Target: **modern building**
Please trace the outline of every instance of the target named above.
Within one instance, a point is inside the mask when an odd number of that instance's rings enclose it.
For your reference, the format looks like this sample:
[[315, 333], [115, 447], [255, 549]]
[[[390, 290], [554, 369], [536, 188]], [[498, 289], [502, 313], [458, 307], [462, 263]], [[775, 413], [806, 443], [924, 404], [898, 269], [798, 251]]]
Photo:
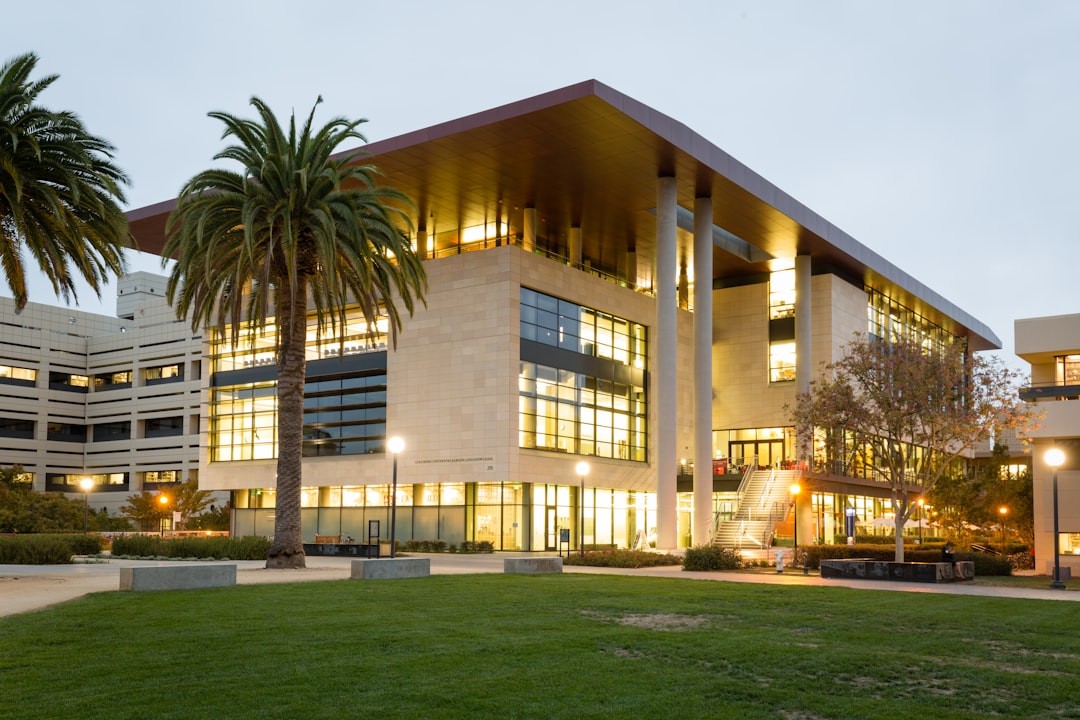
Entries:
[[130, 494], [144, 490], [161, 491], [198, 476], [202, 335], [191, 332], [190, 323], [179, 321], [165, 299], [165, 280], [160, 276], [139, 272], [119, 279], [115, 318], [32, 302], [20, 313], [11, 299], [0, 297], [0, 466], [20, 465], [36, 490], [84, 493], [79, 481], [89, 477], [93, 484], [89, 492], [94, 505], [116, 513]]
[[[1058, 489], [1056, 507], [1062, 567], [1069, 568], [1075, 576], [1080, 570], [1080, 313], [1016, 320], [1014, 326], [1016, 354], [1031, 365], [1031, 384], [1021, 390], [1021, 399], [1033, 404], [1041, 417], [1036, 427], [1027, 433], [1031, 442], [1034, 506], [1035, 553], [1038, 571], [1050, 574], [1054, 563], [1055, 483]], [[1065, 461], [1056, 469], [1047, 462], [1047, 451], [1052, 448], [1061, 449]]]
[[[761, 177], [688, 127], [594, 80], [367, 146], [388, 182], [416, 200], [416, 251], [424, 258], [430, 286], [426, 305], [408, 319], [393, 351], [381, 335], [371, 340], [359, 316], [342, 342], [309, 335], [303, 535], [342, 534], [362, 538], [376, 519], [384, 538], [391, 506], [397, 509], [397, 538], [490, 541], [499, 549], [550, 550], [587, 544], [626, 546], [651, 542], [664, 549], [711, 541], [759, 547], [787, 525], [803, 542], [843, 534], [846, 511], [865, 524], [888, 514], [888, 488], [869, 471], [838, 464], [816, 445], [812, 457], [801, 457], [787, 408], [825, 362], [836, 360], [855, 334], [915, 338], [930, 344], [961, 342], [972, 352], [1000, 347], [990, 329]], [[237, 533], [273, 533], [276, 369], [266, 336], [246, 337], [235, 347], [208, 332], [203, 355], [199, 481], [202, 488], [231, 492]], [[173, 200], [130, 212], [129, 221], [142, 250], [160, 251]], [[396, 496], [391, 497], [390, 435], [403, 437]], [[794, 504], [786, 489], [797, 473], [806, 492]]]

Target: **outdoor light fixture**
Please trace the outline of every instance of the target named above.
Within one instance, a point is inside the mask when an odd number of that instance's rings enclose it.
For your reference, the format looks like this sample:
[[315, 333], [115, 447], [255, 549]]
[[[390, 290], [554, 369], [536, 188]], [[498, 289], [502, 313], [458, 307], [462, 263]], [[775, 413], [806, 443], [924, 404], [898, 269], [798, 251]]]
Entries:
[[922, 526], [923, 508], [925, 504], [925, 499], [920, 496], [917, 500], [918, 511], [917, 514], [918, 531], [919, 535], [919, 544], [923, 544], [923, 530]]
[[[163, 513], [170, 501], [169, 495], [161, 494], [158, 497], [158, 501], [162, 508]], [[166, 522], [166, 518], [163, 514], [159, 522], [159, 528], [160, 536], [163, 537]]]
[[1044, 460], [1053, 470], [1052, 488], [1053, 502], [1053, 527], [1054, 565], [1053, 578], [1049, 586], [1053, 589], [1065, 589], [1065, 584], [1061, 581], [1060, 564], [1059, 512], [1058, 507], [1058, 468], [1065, 462], [1065, 454], [1060, 448], [1052, 447], [1044, 454]]
[[392, 558], [396, 558], [396, 506], [398, 455], [405, 449], [405, 443], [404, 439], [398, 436], [392, 436], [387, 443], [387, 448], [393, 457], [391, 504], [390, 556]]
[[801, 491], [801, 487], [798, 482], [790, 484], [789, 490], [793, 497], [793, 526], [794, 530], [793, 537], [793, 564], [797, 562], [798, 537], [797, 536], [798, 525], [797, 520], [797, 498]]
[[576, 466], [576, 471], [580, 479], [579, 507], [580, 511], [580, 517], [579, 530], [580, 536], [579, 551], [580, 555], [584, 555], [584, 515], [585, 493], [585, 476], [589, 473], [590, 467], [588, 463], [584, 461], [579, 461]]
[[84, 493], [84, 534], [87, 534], [88, 530], [88, 495], [94, 486], [94, 482], [92, 478], [88, 477], [82, 477], [79, 482], [79, 486]]
[[1002, 551], [1005, 552], [1006, 534], [1006, 520], [1008, 512], [1008, 507], [1004, 505], [999, 507], [998, 511], [1001, 517], [1002, 539]]

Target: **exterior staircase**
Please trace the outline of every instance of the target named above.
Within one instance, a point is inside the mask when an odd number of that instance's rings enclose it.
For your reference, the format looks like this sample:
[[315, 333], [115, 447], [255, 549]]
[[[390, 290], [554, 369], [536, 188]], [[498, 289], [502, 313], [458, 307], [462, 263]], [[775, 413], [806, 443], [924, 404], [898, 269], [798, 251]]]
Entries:
[[790, 502], [789, 487], [796, 480], [798, 470], [767, 470], [747, 469], [739, 488], [739, 507], [731, 520], [715, 522], [712, 545], [733, 549], [743, 554], [744, 558], [768, 559], [774, 524], [786, 515]]

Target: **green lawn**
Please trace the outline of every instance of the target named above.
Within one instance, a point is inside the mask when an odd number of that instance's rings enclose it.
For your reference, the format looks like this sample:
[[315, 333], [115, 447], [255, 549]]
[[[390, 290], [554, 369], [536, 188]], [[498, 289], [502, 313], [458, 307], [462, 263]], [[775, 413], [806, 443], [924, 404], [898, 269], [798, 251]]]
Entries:
[[1080, 606], [1076, 603], [626, 577], [565, 574], [546, 576], [437, 576], [422, 580], [306, 583], [161, 593], [104, 593], [40, 612], [0, 619], [0, 718], [172, 718], [345, 719], [362, 718], [716, 718], [808, 720], [823, 718], [1080, 718]]

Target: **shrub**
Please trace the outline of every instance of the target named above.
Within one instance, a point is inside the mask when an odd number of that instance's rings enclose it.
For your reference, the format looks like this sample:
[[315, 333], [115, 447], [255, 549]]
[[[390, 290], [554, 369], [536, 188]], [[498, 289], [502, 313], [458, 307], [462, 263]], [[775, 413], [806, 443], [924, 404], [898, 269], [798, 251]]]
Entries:
[[689, 571], [733, 570], [739, 568], [741, 564], [741, 557], [739, 553], [730, 549], [711, 546], [699, 546], [687, 549], [683, 561], [683, 570]]
[[405, 552], [442, 553], [448, 552], [448, 546], [445, 541], [437, 540], [411, 540], [399, 543], [400, 549]]
[[456, 549], [450, 545], [450, 552], [455, 552], [467, 554], [494, 553], [494, 544], [489, 541], [481, 541], [477, 542], [469, 541], [463, 541]]
[[94, 555], [100, 553], [104, 546], [104, 542], [101, 536], [92, 534], [85, 535], [79, 534], [58, 535], [69, 544], [74, 555]]
[[270, 544], [269, 539], [259, 536], [247, 536], [235, 538], [221, 537], [188, 537], [172, 539], [166, 539], [155, 536], [135, 535], [114, 538], [112, 554], [119, 556], [180, 558], [193, 557], [213, 557], [221, 559], [242, 560], [261, 560], [266, 558]]
[[73, 553], [71, 546], [62, 536], [52, 535], [22, 535], [10, 537], [0, 537], [0, 563], [5, 564], [43, 565], [62, 564], [70, 564]]
[[584, 554], [569, 554], [563, 561], [564, 565], [623, 568], [636, 568], [675, 565], [680, 564], [680, 559], [673, 555], [639, 550], [621, 549], [608, 549], [596, 551], [588, 551]]

